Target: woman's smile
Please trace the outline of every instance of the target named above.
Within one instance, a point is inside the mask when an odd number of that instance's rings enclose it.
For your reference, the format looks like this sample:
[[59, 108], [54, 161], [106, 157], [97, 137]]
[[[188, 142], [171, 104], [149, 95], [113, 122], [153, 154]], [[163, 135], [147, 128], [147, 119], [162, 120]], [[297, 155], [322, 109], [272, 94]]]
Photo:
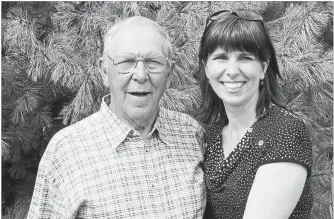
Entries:
[[224, 81], [220, 83], [229, 91], [237, 91], [245, 85], [246, 84], [245, 80], [244, 82], [224, 82]]

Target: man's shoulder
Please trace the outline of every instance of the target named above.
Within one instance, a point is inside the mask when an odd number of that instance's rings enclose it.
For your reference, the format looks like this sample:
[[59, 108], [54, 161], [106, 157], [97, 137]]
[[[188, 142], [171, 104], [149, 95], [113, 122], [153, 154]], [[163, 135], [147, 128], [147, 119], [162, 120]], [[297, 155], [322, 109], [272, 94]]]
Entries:
[[190, 115], [176, 111], [171, 110], [164, 108], [161, 107], [160, 109], [161, 113], [159, 114], [163, 122], [167, 122], [171, 125], [180, 126], [190, 126], [196, 129], [200, 129], [202, 128], [200, 124], [193, 118]]
[[101, 131], [97, 130], [101, 125], [97, 124], [102, 122], [99, 113], [95, 113], [71, 125], [58, 131], [50, 140], [39, 164], [39, 168], [46, 172], [45, 173], [51, 177], [59, 179], [59, 181], [63, 180], [64, 174], [70, 172], [74, 174], [75, 170], [73, 170], [79, 166], [76, 166], [89, 157], [96, 151], [90, 146], [92, 146], [96, 137]]
[[82, 141], [90, 137], [93, 137], [92, 134], [102, 128], [101, 114], [98, 112], [95, 113], [81, 120], [62, 129], [57, 132], [52, 138], [49, 143], [48, 148], [53, 147], [54, 150], [58, 150], [59, 148], [62, 144], [66, 144], [66, 147], [70, 150], [68, 142], [77, 142]]

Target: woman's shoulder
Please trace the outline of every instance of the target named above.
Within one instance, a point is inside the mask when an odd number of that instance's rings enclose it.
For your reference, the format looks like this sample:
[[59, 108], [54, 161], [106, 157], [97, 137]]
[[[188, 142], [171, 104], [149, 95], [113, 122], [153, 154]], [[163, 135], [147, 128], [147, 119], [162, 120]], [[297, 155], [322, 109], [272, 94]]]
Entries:
[[300, 115], [290, 110], [277, 105], [273, 105], [270, 109], [270, 111], [268, 115], [268, 119], [271, 119], [271, 126], [273, 126], [272, 130], [277, 134], [284, 133], [294, 133], [307, 132], [305, 123]]
[[266, 111], [268, 111], [266, 117], [268, 117], [268, 119], [279, 122], [292, 122], [303, 123], [302, 116], [297, 113], [285, 107], [274, 104], [271, 104], [269, 109]]

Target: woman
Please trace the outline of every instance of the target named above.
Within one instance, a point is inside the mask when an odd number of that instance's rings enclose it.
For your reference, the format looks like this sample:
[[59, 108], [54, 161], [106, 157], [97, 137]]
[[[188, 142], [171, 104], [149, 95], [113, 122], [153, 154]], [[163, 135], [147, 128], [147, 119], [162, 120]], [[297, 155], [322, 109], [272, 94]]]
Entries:
[[208, 194], [208, 203], [215, 218], [232, 219], [255, 219], [274, 218], [305, 219], [310, 218], [310, 212], [312, 205], [312, 198], [310, 188], [310, 179], [312, 160], [312, 150], [309, 136], [304, 124], [297, 116], [284, 108], [280, 102], [277, 80], [280, 76], [275, 51], [260, 15], [247, 11], [232, 12], [228, 11], [221, 11], [210, 16], [207, 20], [206, 27], [201, 40], [199, 59], [200, 64], [199, 79], [203, 98], [203, 102], [199, 117], [204, 124], [208, 125], [206, 138], [207, 146], [205, 161], [206, 182]]

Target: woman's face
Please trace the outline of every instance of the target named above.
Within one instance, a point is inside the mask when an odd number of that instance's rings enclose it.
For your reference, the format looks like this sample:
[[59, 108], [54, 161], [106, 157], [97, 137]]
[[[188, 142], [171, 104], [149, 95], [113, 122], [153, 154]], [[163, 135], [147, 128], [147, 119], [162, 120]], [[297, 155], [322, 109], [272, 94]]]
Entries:
[[213, 89], [218, 96], [223, 101], [225, 106], [242, 106], [249, 107], [249, 104], [256, 104], [259, 94], [259, 87], [260, 79], [263, 79], [269, 62], [261, 62], [252, 54], [247, 52], [237, 51], [226, 52], [223, 48], [218, 48], [211, 54], [209, 56], [205, 66], [206, 75]]

